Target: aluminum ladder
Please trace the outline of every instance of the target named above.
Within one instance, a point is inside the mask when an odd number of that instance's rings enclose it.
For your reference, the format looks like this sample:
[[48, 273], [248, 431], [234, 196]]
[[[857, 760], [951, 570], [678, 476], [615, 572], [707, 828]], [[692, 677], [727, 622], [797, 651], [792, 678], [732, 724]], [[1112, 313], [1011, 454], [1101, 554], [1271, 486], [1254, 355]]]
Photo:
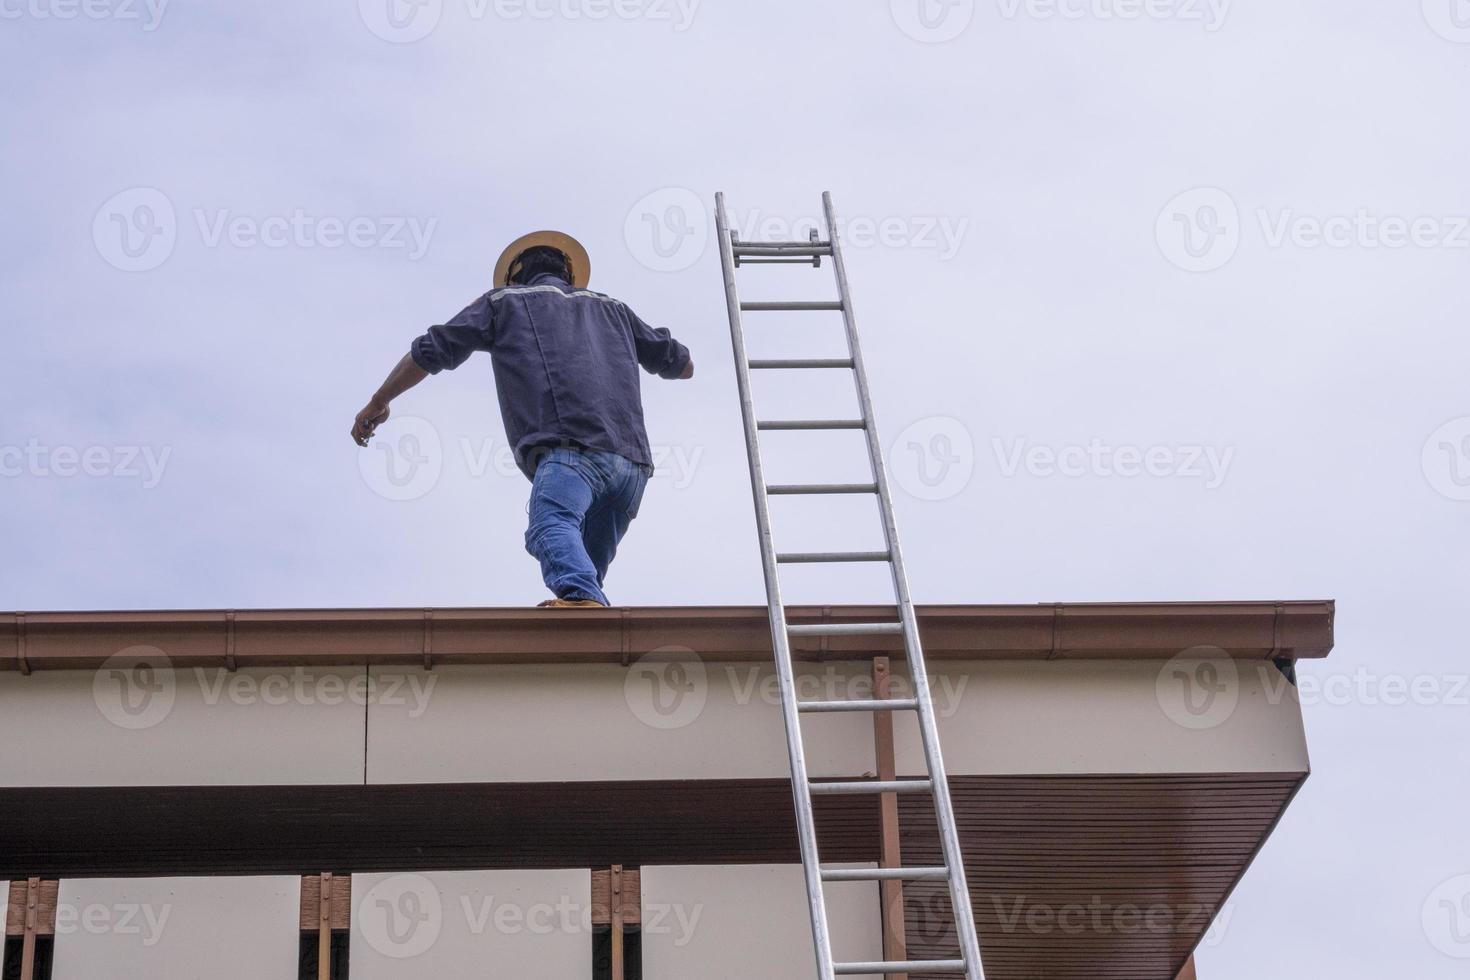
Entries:
[[[926, 972], [964, 974], [968, 980], [983, 980], [983, 970], [950, 793], [941, 753], [929, 683], [901, 553], [881, 443], [875, 421], [830, 192], [822, 195], [826, 240], [813, 228], [810, 241], [742, 242], [730, 229], [723, 192], [716, 195], [716, 223], [785, 729], [800, 846], [819, 980], [845, 975]], [[831, 881], [934, 880], [947, 879], [962, 959], [842, 962], [833, 960], [823, 884]], [[931, 793], [942, 843], [944, 866], [860, 869], [822, 868], [813, 815], [813, 794]], [[813, 781], [809, 778], [802, 740], [801, 717], [806, 712], [915, 711], [918, 719], [927, 771], [925, 779]], [[876, 700], [800, 701], [796, 695], [790, 640], [791, 636], [902, 634], [914, 696]], [[778, 567], [786, 563], [883, 562], [890, 566], [900, 621], [864, 624], [788, 625], [781, 592]], [[769, 495], [875, 494], [883, 523], [885, 551], [780, 552], [775, 549], [769, 512]], [[854, 484], [767, 484], [763, 476], [759, 437], [762, 430], [863, 430], [873, 481]], [[751, 385], [752, 370], [850, 370], [854, 378], [861, 417], [854, 419], [760, 420], [755, 413]], [[841, 311], [849, 350], [846, 358], [747, 358], [742, 314], [765, 311]], [[839, 297], [837, 301], [741, 302], [735, 272], [742, 263], [820, 265], [822, 257], [831, 257]]]

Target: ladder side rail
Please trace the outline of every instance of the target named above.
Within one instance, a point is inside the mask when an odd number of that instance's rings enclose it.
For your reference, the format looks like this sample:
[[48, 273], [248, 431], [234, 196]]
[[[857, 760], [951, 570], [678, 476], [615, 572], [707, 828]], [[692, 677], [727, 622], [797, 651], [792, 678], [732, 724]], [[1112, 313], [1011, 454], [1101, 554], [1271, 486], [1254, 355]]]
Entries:
[[931, 691], [901, 551], [882, 445], [876, 423], [830, 191], [823, 193], [823, 210], [832, 251], [832, 265], [837, 285], [859, 401], [879, 502], [895, 592], [903, 628], [911, 678], [918, 707], [919, 726], [928, 769], [945, 862], [950, 871], [949, 888], [962, 954], [966, 962], [966, 980], [984, 980], [978, 941], [951, 796], [941, 752]]
[[782, 601], [765, 487], [735, 273], [734, 257], [723, 193], [716, 193], [716, 221], [736, 372], [768, 604], [768, 609], [785, 726], [799, 842], [819, 979], [830, 980], [835, 976], [809, 786], [789, 640]]

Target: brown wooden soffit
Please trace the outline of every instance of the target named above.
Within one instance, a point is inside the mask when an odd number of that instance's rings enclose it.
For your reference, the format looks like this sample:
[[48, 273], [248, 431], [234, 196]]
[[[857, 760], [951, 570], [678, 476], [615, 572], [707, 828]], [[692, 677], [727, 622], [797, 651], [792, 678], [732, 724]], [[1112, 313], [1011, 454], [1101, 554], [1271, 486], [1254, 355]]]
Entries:
[[[303, 873], [323, 866], [347, 873], [488, 868], [580, 868], [599, 872], [623, 861], [624, 914], [637, 895], [635, 868], [650, 865], [795, 863], [799, 858], [787, 780], [750, 780], [569, 783], [0, 789], [0, 873], [7, 876], [88, 877]], [[1303, 773], [1078, 776], [958, 776], [950, 779], [971, 897], [991, 980], [1174, 980], [1305, 778]], [[835, 864], [879, 859], [879, 801], [872, 797], [820, 796], [813, 802], [824, 859]], [[919, 959], [953, 956], [955, 941], [943, 882], [914, 882], [903, 890], [908, 953]], [[919, 795], [901, 797], [900, 830], [904, 863], [933, 865], [943, 861], [931, 802]], [[594, 876], [594, 906], [604, 893]]]
[[[118, 652], [137, 646], [156, 648], [176, 666], [347, 666], [365, 664], [422, 664], [627, 663], [648, 652], [673, 645], [716, 661], [765, 661], [772, 655], [766, 609], [763, 605], [586, 609], [485, 608], [0, 613], [0, 670], [93, 669]], [[1298, 601], [919, 606], [922, 638], [931, 661], [1168, 658], [1193, 647], [1215, 647], [1241, 659], [1314, 658], [1327, 656], [1333, 645], [1334, 601]], [[796, 637], [792, 647], [800, 660], [839, 660], [875, 654], [903, 655], [901, 636]], [[892, 606], [790, 607], [791, 624], [882, 621], [896, 618]]]

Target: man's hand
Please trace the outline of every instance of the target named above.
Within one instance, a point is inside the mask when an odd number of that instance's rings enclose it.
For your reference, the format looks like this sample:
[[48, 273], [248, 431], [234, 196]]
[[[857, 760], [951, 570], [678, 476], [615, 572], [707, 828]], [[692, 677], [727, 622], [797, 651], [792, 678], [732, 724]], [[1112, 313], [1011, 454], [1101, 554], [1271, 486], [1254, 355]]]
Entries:
[[404, 355], [366, 406], [356, 417], [351, 433], [354, 440], [360, 447], [366, 447], [376, 428], [389, 418], [389, 406], [394, 398], [416, 385], [427, 376], [427, 372], [416, 364], [411, 355]]
[[352, 437], [359, 447], [366, 447], [374, 433], [375, 429], [389, 418], [390, 411], [388, 405], [373, 400], [357, 414], [352, 430]]

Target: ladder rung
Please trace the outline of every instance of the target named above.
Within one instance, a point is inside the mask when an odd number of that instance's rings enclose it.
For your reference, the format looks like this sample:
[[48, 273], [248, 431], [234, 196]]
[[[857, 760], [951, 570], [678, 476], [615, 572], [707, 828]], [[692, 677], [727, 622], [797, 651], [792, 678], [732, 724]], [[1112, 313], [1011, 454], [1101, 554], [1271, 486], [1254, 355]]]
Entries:
[[885, 562], [890, 560], [890, 554], [886, 550], [877, 552], [813, 552], [777, 553], [776, 560], [780, 563], [828, 563], [851, 562]]
[[757, 422], [757, 428], [764, 430], [820, 430], [861, 429], [865, 428], [865, 422], [861, 419], [826, 419], [822, 420], [766, 420]]
[[774, 358], [772, 359], [752, 359], [748, 365], [751, 369], [811, 369], [852, 368], [854, 364], [851, 358]]
[[768, 485], [765, 491], [771, 495], [849, 494], [872, 494], [878, 491], [875, 483], [862, 483], [860, 484], [812, 484]]
[[842, 303], [837, 301], [748, 301], [740, 303], [740, 310], [747, 311], [838, 311], [843, 309]]
[[791, 242], [732, 243], [732, 250], [734, 255], [742, 257], [753, 256], [802, 256], [809, 257], [831, 255], [831, 242], [792, 241]]
[[810, 239], [792, 239], [792, 241], [731, 241], [731, 247], [742, 256], [759, 256], [770, 251], [793, 251], [797, 250], [820, 251], [827, 253], [832, 250], [832, 241], [810, 241]]
[[911, 972], [946, 972], [963, 973], [966, 969], [965, 961], [960, 959], [948, 960], [916, 960], [839, 963], [834, 964], [834, 972], [838, 975], [898, 973]]
[[822, 880], [835, 882], [848, 881], [891, 880], [921, 880], [944, 879], [948, 877], [948, 868], [941, 866], [929, 867], [836, 869], [823, 869], [821, 873]]
[[889, 699], [813, 701], [798, 701], [798, 709], [802, 711], [817, 712], [869, 711], [916, 710], [918, 706], [917, 699], [911, 698]]
[[883, 622], [881, 623], [832, 623], [787, 625], [788, 633], [792, 635], [868, 635], [898, 633], [903, 632], [903, 622]]
[[810, 792], [814, 795], [841, 795], [865, 793], [916, 793], [932, 791], [932, 781], [927, 779], [886, 780], [867, 779], [850, 781], [818, 782], [809, 782]]

